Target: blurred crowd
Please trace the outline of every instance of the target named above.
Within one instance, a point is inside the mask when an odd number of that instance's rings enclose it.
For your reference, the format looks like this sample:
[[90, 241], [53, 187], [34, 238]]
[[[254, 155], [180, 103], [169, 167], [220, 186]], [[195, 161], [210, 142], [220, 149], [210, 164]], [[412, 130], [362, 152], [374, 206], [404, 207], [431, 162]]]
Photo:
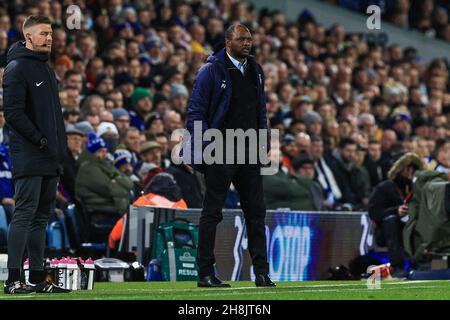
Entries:
[[[282, 11], [264, 9], [257, 11], [252, 4], [230, 0], [202, 1], [111, 0], [107, 1], [4, 1], [0, 6], [0, 67], [6, 66], [8, 46], [22, 38], [22, 23], [30, 13], [50, 16], [54, 24], [51, 62], [60, 84], [59, 94], [66, 126], [69, 148], [59, 189], [57, 207], [63, 209], [77, 199], [93, 209], [108, 207], [120, 213], [127, 211], [127, 206], [141, 195], [151, 192], [152, 180], [157, 174], [169, 173], [158, 188], [167, 199], [183, 198], [189, 208], [201, 208], [204, 189], [202, 175], [185, 165], [174, 165], [170, 156], [175, 143], [170, 141], [170, 133], [184, 126], [185, 114], [196, 73], [208, 56], [224, 46], [224, 31], [232, 22], [242, 22], [250, 28], [253, 38], [252, 53], [265, 72], [265, 87], [270, 128], [280, 129], [281, 136], [271, 155], [281, 155], [281, 168], [276, 175], [264, 177], [265, 193], [268, 208], [289, 208], [295, 210], [366, 210], [369, 195], [374, 186], [386, 178], [387, 172], [397, 158], [408, 151], [418, 153], [431, 169], [450, 173], [449, 116], [450, 112], [449, 67], [446, 60], [437, 59], [426, 65], [421, 63], [414, 48], [403, 48], [395, 44], [370, 43], [356, 34], [349, 34], [337, 23], [326, 29], [310, 14], [300, 13], [297, 21], [289, 22]], [[8, 159], [8, 135], [0, 116], [1, 163], [0, 185], [2, 204], [14, 207]], [[83, 17], [80, 30], [67, 30], [66, 25], [66, 8], [70, 3], [80, 6]], [[225, 207], [234, 208], [239, 207], [239, 200], [232, 186]], [[437, 6], [429, 13], [434, 17]], [[425, 14], [424, 10], [417, 10], [417, 14]]]
[[373, 5], [378, 5], [382, 11], [383, 19], [390, 22], [399, 27], [406, 29], [412, 29], [423, 33], [430, 38], [437, 38], [446, 41], [450, 41], [450, 22], [449, 18], [450, 10], [450, 2], [446, 0], [323, 0], [326, 2], [337, 4], [346, 8], [364, 13], [365, 14], [368, 6]]

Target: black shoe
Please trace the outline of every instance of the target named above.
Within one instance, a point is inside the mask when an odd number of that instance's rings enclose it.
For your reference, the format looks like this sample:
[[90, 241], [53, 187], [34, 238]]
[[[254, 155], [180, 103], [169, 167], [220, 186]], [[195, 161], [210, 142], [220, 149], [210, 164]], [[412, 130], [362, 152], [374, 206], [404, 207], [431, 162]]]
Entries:
[[231, 287], [229, 284], [225, 283], [221, 280], [215, 276], [207, 276], [200, 278], [197, 283], [198, 288], [199, 287], [218, 288], [227, 288]]
[[276, 284], [270, 279], [268, 275], [263, 275], [261, 274], [257, 276], [256, 275], [255, 282], [256, 287], [276, 287]]
[[35, 285], [28, 284], [27, 287], [30, 291], [38, 293], [67, 293], [71, 292], [71, 290], [62, 288], [51, 282], [47, 281], [42, 282]]
[[4, 293], [7, 294], [28, 294], [32, 293], [25, 284], [20, 281], [16, 281], [8, 284], [7, 285], [5, 281], [4, 288]]

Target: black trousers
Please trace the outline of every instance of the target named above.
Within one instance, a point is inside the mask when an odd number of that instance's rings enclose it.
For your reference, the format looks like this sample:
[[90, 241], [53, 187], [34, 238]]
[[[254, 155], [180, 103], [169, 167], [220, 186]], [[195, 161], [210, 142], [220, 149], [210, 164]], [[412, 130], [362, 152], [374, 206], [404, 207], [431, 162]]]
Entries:
[[233, 183], [240, 197], [241, 207], [243, 211], [247, 230], [248, 240], [248, 246], [254, 268], [255, 274], [268, 274], [269, 268], [267, 260], [267, 253], [265, 231], [265, 215], [266, 209], [264, 197], [262, 178], [259, 165], [244, 164], [240, 165], [213, 164], [205, 166], [204, 174], [205, 174], [206, 191], [203, 203], [203, 208], [199, 225], [199, 241], [197, 258], [197, 262], [199, 270], [199, 276], [202, 277], [214, 274], [214, 269], [215, 259], [214, 252], [216, 232], [216, 227], [223, 218], [222, 214], [222, 210], [231, 182]]
[[26, 246], [30, 260], [30, 270], [43, 270], [43, 262], [46, 237], [46, 227], [50, 217], [51, 205], [55, 199], [59, 177], [54, 177], [33, 176], [18, 179], [14, 181], [15, 191], [14, 197], [16, 204], [12, 220], [8, 234], [8, 262], [7, 264], [9, 269], [21, 269], [23, 255]]
[[377, 244], [384, 246], [387, 246], [389, 255], [391, 261], [391, 265], [396, 269], [403, 269], [406, 256], [403, 247], [403, 240], [402, 236], [404, 223], [402, 223], [398, 217], [391, 216], [385, 219], [384, 219], [380, 226], [378, 226], [377, 235]]

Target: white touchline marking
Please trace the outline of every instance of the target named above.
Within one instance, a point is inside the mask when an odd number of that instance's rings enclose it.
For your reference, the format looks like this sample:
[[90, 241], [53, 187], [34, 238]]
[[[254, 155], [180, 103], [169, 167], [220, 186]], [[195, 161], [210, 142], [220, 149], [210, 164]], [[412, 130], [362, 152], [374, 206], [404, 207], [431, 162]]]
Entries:
[[[199, 292], [203, 291], [210, 292], [213, 290], [227, 291], [244, 290], [270, 290], [271, 292], [280, 289], [314, 288], [329, 287], [342, 287], [357, 286], [366, 287], [366, 282], [361, 281], [363, 282], [356, 284], [326, 284], [308, 285], [304, 285], [286, 286], [274, 288], [258, 288], [253, 286], [251, 287], [219, 288], [221, 289], [207, 288], [197, 288], [175, 289], [119, 289], [116, 291], [131, 291], [154, 292], [169, 292], [167, 293], [176, 292]], [[397, 282], [383, 281], [381, 285], [403, 285], [423, 283], [431, 283], [437, 281], [443, 281], [441, 280], [420, 280], [418, 281], [405, 281]], [[283, 292], [281, 289], [277, 292]], [[107, 288], [103, 290], [108, 291]]]
[[[341, 293], [348, 292], [375, 293], [382, 293], [386, 290], [396, 290], [396, 288], [383, 288], [378, 290], [360, 289], [354, 288], [356, 289], [352, 289], [321, 289], [305, 290], [297, 291], [299, 290], [282, 291], [278, 291], [277, 294], [294, 293], [306, 293], [337, 292]], [[241, 292], [233, 293], [233, 295], [263, 295], [272, 294], [275, 292], [263, 291], [257, 292]], [[225, 293], [217, 292], [215, 293], [193, 295], [203, 297], [209, 296], [223, 296], [230, 295], [230, 293]], [[420, 289], [424, 288], [428, 289], [440, 287], [438, 286], [413, 286], [411, 287], [404, 287], [404, 289]], [[184, 297], [186, 296], [180, 295], [173, 295], [176, 296]], [[348, 299], [343, 299], [346, 300]]]

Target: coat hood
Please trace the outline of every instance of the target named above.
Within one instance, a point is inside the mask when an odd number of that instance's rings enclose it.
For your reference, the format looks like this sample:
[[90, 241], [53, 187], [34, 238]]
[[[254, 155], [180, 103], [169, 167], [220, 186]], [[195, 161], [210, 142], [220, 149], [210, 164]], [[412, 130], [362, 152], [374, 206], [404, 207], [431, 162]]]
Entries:
[[49, 54], [44, 52], [36, 52], [29, 49], [25, 47], [25, 42], [21, 41], [18, 41], [12, 45], [8, 51], [7, 56], [7, 63], [17, 59], [22, 58], [35, 59], [44, 62], [48, 61], [49, 57]]

